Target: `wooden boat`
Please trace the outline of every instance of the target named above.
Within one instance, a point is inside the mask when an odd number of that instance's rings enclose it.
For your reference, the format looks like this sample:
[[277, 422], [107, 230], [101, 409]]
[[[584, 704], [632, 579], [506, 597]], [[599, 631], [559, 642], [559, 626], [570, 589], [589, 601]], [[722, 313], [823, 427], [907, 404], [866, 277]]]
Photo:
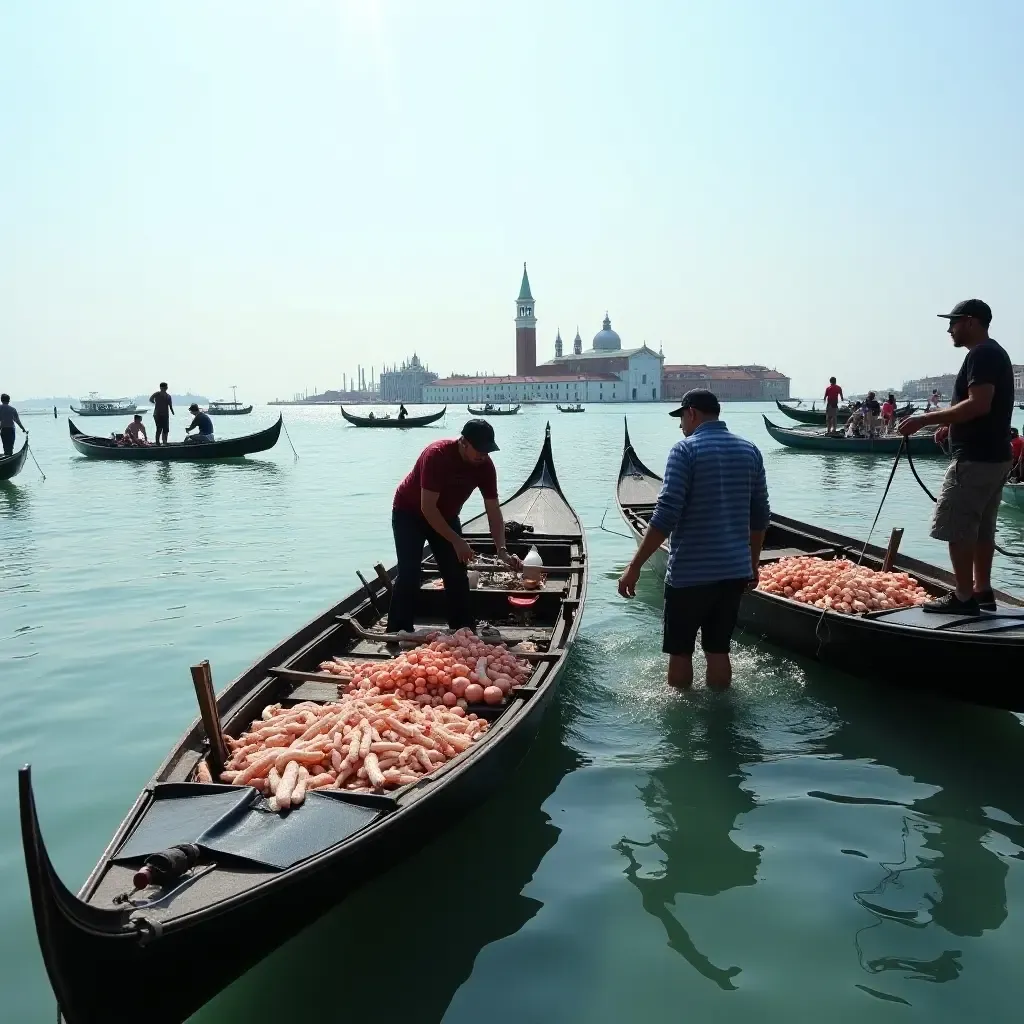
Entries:
[[126, 398], [115, 399], [101, 398], [93, 391], [88, 398], [80, 399], [80, 408], [71, 407], [71, 411], [77, 415], [84, 416], [115, 416], [131, 415], [145, 412], [143, 408], [137, 406], [133, 400]]
[[587, 410], [581, 405], [563, 407], [559, 405], [555, 405], [558, 411], [564, 413], [583, 413]]
[[[789, 428], [775, 425], [762, 413], [766, 429], [772, 438], [789, 448], [821, 452], [895, 455], [900, 448], [903, 438], [899, 435], [886, 435], [869, 438], [847, 437], [843, 435], [829, 435], [821, 431], [805, 428]], [[909, 437], [909, 449], [913, 458], [935, 456], [948, 457], [941, 447], [935, 443], [932, 433], [920, 433]]]
[[382, 428], [399, 428], [422, 427], [436, 422], [444, 416], [446, 411], [446, 405], [440, 412], [418, 417], [408, 416], [402, 419], [396, 417], [375, 415], [364, 417], [353, 415], [340, 406], [342, 416], [348, 422], [357, 427]]
[[1008, 482], [1003, 485], [1002, 492], [1002, 502], [1012, 508], [1024, 511], [1024, 482]]
[[[581, 524], [558, 484], [548, 427], [538, 461], [522, 486], [502, 504], [511, 550], [524, 555], [535, 544], [549, 569], [535, 608], [524, 614], [508, 601], [517, 591], [482, 588], [473, 591], [478, 613], [510, 640], [534, 640], [534, 673], [500, 705], [483, 711], [492, 728], [472, 747], [417, 783], [384, 793], [311, 792], [302, 807], [289, 814], [273, 814], [254, 788], [189, 782], [209, 747], [198, 719], [175, 745], [135, 803], [77, 897], [58, 879], [41, 836], [29, 766], [21, 769], [19, 783], [21, 825], [35, 924], [48, 974], [66, 1024], [106, 1024], [118, 1020], [179, 1024], [228, 984], [371, 877], [419, 848], [514, 775], [553, 700], [581, 620], [587, 585], [586, 543]], [[378, 575], [264, 655], [221, 693], [215, 704], [226, 733], [238, 735], [268, 704], [336, 700], [339, 683], [314, 670], [324, 658], [347, 653], [363, 660], [390, 657], [383, 643], [372, 639], [387, 610], [396, 569], [378, 568]], [[199, 842], [201, 862], [162, 891], [149, 889], [145, 907], [117, 901], [133, 889], [133, 876], [143, 857], [181, 842]], [[447, 617], [443, 590], [431, 587], [432, 563], [427, 559], [416, 627], [441, 628]], [[464, 536], [479, 554], [495, 553], [485, 515], [465, 523]]]
[[253, 408], [252, 404], [245, 406], [237, 401], [236, 387], [233, 387], [233, 400], [229, 402], [221, 400], [215, 401], [211, 401], [206, 411], [208, 415], [247, 415], [251, 413]]
[[504, 409], [489, 404], [480, 409], [475, 409], [467, 405], [467, 409], [470, 414], [477, 416], [483, 416], [487, 417], [516, 415], [522, 406], [518, 405]]
[[12, 479], [20, 473], [27, 459], [29, 441], [26, 439], [22, 447], [19, 451], [13, 453], [9, 456], [4, 456], [0, 455], [0, 481], [8, 480]]
[[279, 438], [283, 421], [281, 416], [275, 424], [259, 432], [235, 438], [222, 439], [203, 443], [187, 443], [177, 442], [159, 445], [135, 446], [119, 446], [112, 438], [84, 435], [69, 418], [71, 440], [77, 451], [84, 456], [96, 459], [150, 461], [206, 461], [237, 458], [269, 450], [275, 446]]
[[[1024, 659], [1024, 601], [996, 590], [998, 612], [971, 616], [926, 613], [919, 608], [893, 609], [854, 615], [822, 610], [790, 599], [756, 590], [743, 595], [738, 623], [746, 632], [852, 673], [896, 686], [1018, 712], [1024, 711], [1024, 688], [1020, 684], [1020, 667]], [[847, 557], [856, 562], [865, 546], [861, 541], [772, 513], [760, 561], [764, 565], [788, 556], [812, 554], [825, 559]], [[616, 493], [619, 510], [638, 543], [646, 529], [661, 487], [661, 478], [645, 467], [631, 447], [627, 428]], [[952, 573], [916, 559], [897, 555], [892, 568], [910, 573], [929, 592], [939, 597], [955, 587]], [[887, 550], [870, 544], [864, 552], [863, 564], [880, 570]], [[664, 573], [668, 555], [667, 542], [648, 564], [659, 573]]]
[[[809, 409], [800, 409], [776, 400], [777, 408], [786, 416], [798, 422], [809, 425], [826, 426], [826, 414], [825, 410]], [[853, 410], [848, 407], [840, 407], [837, 412], [837, 423], [844, 424], [849, 420]], [[899, 419], [911, 414], [916, 409], [911, 402], [897, 408], [895, 415]]]

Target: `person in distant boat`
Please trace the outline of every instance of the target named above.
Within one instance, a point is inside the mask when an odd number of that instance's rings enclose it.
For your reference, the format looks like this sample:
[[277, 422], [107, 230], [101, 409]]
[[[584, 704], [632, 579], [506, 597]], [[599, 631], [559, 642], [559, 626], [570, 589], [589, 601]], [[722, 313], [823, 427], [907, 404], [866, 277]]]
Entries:
[[997, 610], [990, 577], [994, 554], [998, 513], [1003, 485], [1012, 466], [1011, 430], [1014, 396], [1014, 371], [1007, 351], [988, 334], [993, 312], [988, 304], [976, 298], [959, 302], [948, 314], [938, 314], [950, 322], [947, 331], [955, 347], [968, 350], [955, 382], [950, 406], [913, 415], [902, 421], [898, 431], [907, 438], [926, 426], [938, 426], [934, 439], [940, 446], [948, 440], [952, 455], [933, 515], [930, 537], [947, 543], [956, 582], [955, 591], [922, 606], [925, 612], [971, 615]]
[[372, 420], [376, 418], [372, 410], [368, 415], [368, 419]]
[[417, 599], [422, 581], [422, 562], [424, 543], [430, 546], [443, 581], [450, 629], [475, 626], [467, 568], [475, 553], [461, 535], [460, 511], [474, 490], [479, 489], [498, 557], [515, 570], [522, 569], [520, 558], [509, 553], [505, 545], [505, 524], [498, 500], [496, 472], [489, 454], [498, 450], [492, 425], [482, 419], [469, 419], [458, 438], [433, 442], [423, 449], [410, 473], [400, 482], [393, 499], [392, 522], [398, 565], [387, 623], [388, 633], [414, 630]]
[[58, 411], [56, 406], [55, 405], [53, 412], [54, 410], [54, 418], [57, 419], [58, 417]]
[[15, 407], [10, 404], [10, 396], [5, 393], [0, 396], [0, 441], [2, 441], [3, 455], [8, 456], [13, 454], [16, 433], [15, 426], [20, 427], [27, 437], [28, 431], [24, 426]]
[[1021, 437], [1017, 428], [1011, 427], [1010, 431], [1011, 439], [1011, 446], [1012, 464], [1010, 474], [1010, 479], [1014, 482], [1020, 482], [1024, 481], [1024, 438]]
[[693, 684], [693, 658], [698, 630], [706, 659], [706, 685], [712, 689], [728, 689], [733, 674], [730, 658], [731, 641], [744, 591], [757, 585], [761, 550], [770, 518], [770, 506], [762, 455], [754, 444], [731, 433], [719, 418], [720, 405], [716, 395], [701, 388], [685, 393], [680, 407], [669, 414], [679, 418], [684, 437], [671, 448], [658, 501], [637, 552], [617, 582], [620, 596], [633, 599], [642, 567], [668, 537], [670, 549], [665, 585], [663, 652], [669, 655], [668, 685], [686, 690]]
[[839, 400], [844, 397], [843, 390], [837, 383], [837, 379], [833, 376], [825, 390], [824, 397], [826, 405], [826, 433], [835, 434], [837, 430]]
[[895, 396], [890, 393], [888, 397], [881, 407], [882, 424], [884, 433], [890, 433], [892, 428], [896, 410]]
[[[187, 436], [184, 443], [206, 443], [215, 441], [213, 421], [207, 413], [200, 411], [198, 404], [194, 403], [189, 406], [189, 410], [193, 415], [193, 422], [185, 428]], [[198, 431], [197, 435], [191, 437], [190, 433], [194, 428]]]
[[398, 420], [404, 420], [408, 415], [408, 413], [404, 405], [405, 404], [400, 404], [400, 407], [398, 415]]
[[[127, 443], [134, 446], [148, 445], [148, 435], [143, 422], [143, 418], [141, 414], [135, 414], [131, 423], [125, 428], [124, 437]], [[143, 440], [140, 441], [140, 433]]]
[[867, 396], [861, 407], [864, 414], [864, 425], [867, 436], [872, 437], [877, 435], [879, 423], [881, 416], [881, 405], [877, 400], [875, 392], [870, 391]]
[[941, 397], [937, 389], [934, 389], [928, 399], [927, 406], [928, 410], [930, 411], [939, 409], [941, 405]]
[[154, 406], [153, 416], [155, 425], [155, 444], [167, 443], [169, 431], [169, 416], [174, 414], [172, 397], [168, 391], [168, 386], [167, 382], [161, 382], [158, 391], [150, 396], [149, 400]]

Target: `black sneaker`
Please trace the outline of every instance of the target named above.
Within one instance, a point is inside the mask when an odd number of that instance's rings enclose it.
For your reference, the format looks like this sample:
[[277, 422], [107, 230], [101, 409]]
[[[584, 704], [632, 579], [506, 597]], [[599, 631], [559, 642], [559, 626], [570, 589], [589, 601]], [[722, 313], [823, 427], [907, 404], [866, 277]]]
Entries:
[[925, 604], [921, 606], [923, 611], [929, 613], [957, 614], [962, 615], [980, 615], [979, 601], [973, 596], [965, 601], [960, 600], [955, 593], [949, 593], [943, 597]]
[[997, 611], [997, 604], [993, 590], [989, 589], [987, 590], [975, 592], [974, 597], [977, 602], [980, 609], [984, 611], [994, 612]]

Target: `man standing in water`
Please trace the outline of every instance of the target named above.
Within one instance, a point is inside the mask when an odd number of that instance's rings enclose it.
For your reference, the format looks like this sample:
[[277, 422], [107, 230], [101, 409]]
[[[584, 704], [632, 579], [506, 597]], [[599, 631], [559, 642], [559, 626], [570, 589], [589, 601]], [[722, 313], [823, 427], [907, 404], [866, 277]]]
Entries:
[[669, 655], [668, 682], [672, 686], [688, 690], [693, 682], [692, 658], [699, 629], [707, 663], [706, 680], [709, 689], [726, 689], [731, 683], [730, 646], [743, 592], [757, 584], [761, 549], [771, 514], [762, 455], [753, 444], [731, 433], [719, 418], [720, 406], [714, 393], [694, 388], [683, 397], [681, 407], [670, 414], [679, 418], [684, 437], [669, 452], [663, 485], [651, 520], [635, 556], [620, 577], [618, 588], [621, 597], [633, 598], [642, 566], [669, 536], [671, 540], [665, 588], [663, 651]]
[[474, 490], [479, 488], [498, 557], [517, 570], [522, 567], [519, 559], [505, 548], [505, 526], [497, 495], [496, 471], [489, 454], [497, 449], [492, 425], [480, 418], [467, 421], [459, 438], [433, 442], [423, 450], [409, 474], [399, 484], [393, 500], [392, 522], [398, 563], [398, 575], [394, 585], [387, 625], [388, 632], [413, 631], [417, 598], [422, 580], [422, 557], [425, 542], [433, 553], [443, 580], [450, 628], [475, 627], [466, 565], [475, 557], [469, 544], [461, 537], [460, 511]]
[[908, 437], [927, 425], [937, 425], [935, 443], [942, 444], [948, 439], [952, 456], [933, 516], [931, 537], [947, 542], [956, 582], [955, 592], [923, 606], [925, 611], [975, 615], [996, 608], [990, 577], [994, 553], [997, 516], [1002, 487], [1011, 465], [1010, 423], [1013, 411], [1014, 385], [1012, 364], [1005, 350], [988, 333], [993, 312], [982, 300], [970, 299], [958, 303], [949, 314], [938, 314], [949, 321], [948, 331], [955, 347], [968, 350], [955, 382], [951, 403], [948, 407], [911, 416], [900, 424], [898, 432]]
[[169, 429], [169, 416], [174, 414], [172, 397], [168, 391], [168, 386], [167, 382], [161, 382], [158, 391], [152, 395], [149, 400], [154, 406], [153, 414], [155, 426], [155, 445], [167, 444]]
[[837, 383], [837, 378], [832, 376], [823, 396], [826, 404], [826, 433], [831, 434], [837, 433], [838, 411], [839, 400], [844, 397], [842, 388]]
[[27, 436], [28, 431], [24, 426], [15, 407], [10, 404], [10, 396], [5, 393], [0, 396], [0, 442], [2, 442], [3, 456], [9, 456], [13, 454], [16, 433], [15, 426], [20, 427]]

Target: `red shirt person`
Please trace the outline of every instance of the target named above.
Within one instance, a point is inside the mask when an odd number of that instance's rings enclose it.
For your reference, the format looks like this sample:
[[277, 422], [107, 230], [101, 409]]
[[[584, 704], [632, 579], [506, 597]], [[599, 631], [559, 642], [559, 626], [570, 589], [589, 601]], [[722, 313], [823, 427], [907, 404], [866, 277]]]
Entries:
[[413, 631], [417, 598], [422, 581], [422, 556], [425, 543], [430, 546], [444, 583], [450, 629], [475, 626], [466, 567], [475, 555], [461, 534], [460, 511], [474, 490], [480, 489], [497, 555], [515, 568], [521, 563], [505, 548], [505, 525], [498, 501], [496, 471], [489, 453], [498, 450], [491, 424], [479, 418], [467, 421], [459, 438], [433, 442], [423, 450], [409, 474], [400, 483], [394, 495], [392, 518], [398, 565], [387, 625], [388, 632]]
[[837, 383], [836, 377], [832, 376], [823, 396], [826, 404], [826, 427], [828, 432], [832, 433], [836, 432], [838, 417], [838, 404], [840, 399], [844, 397], [842, 388]]

